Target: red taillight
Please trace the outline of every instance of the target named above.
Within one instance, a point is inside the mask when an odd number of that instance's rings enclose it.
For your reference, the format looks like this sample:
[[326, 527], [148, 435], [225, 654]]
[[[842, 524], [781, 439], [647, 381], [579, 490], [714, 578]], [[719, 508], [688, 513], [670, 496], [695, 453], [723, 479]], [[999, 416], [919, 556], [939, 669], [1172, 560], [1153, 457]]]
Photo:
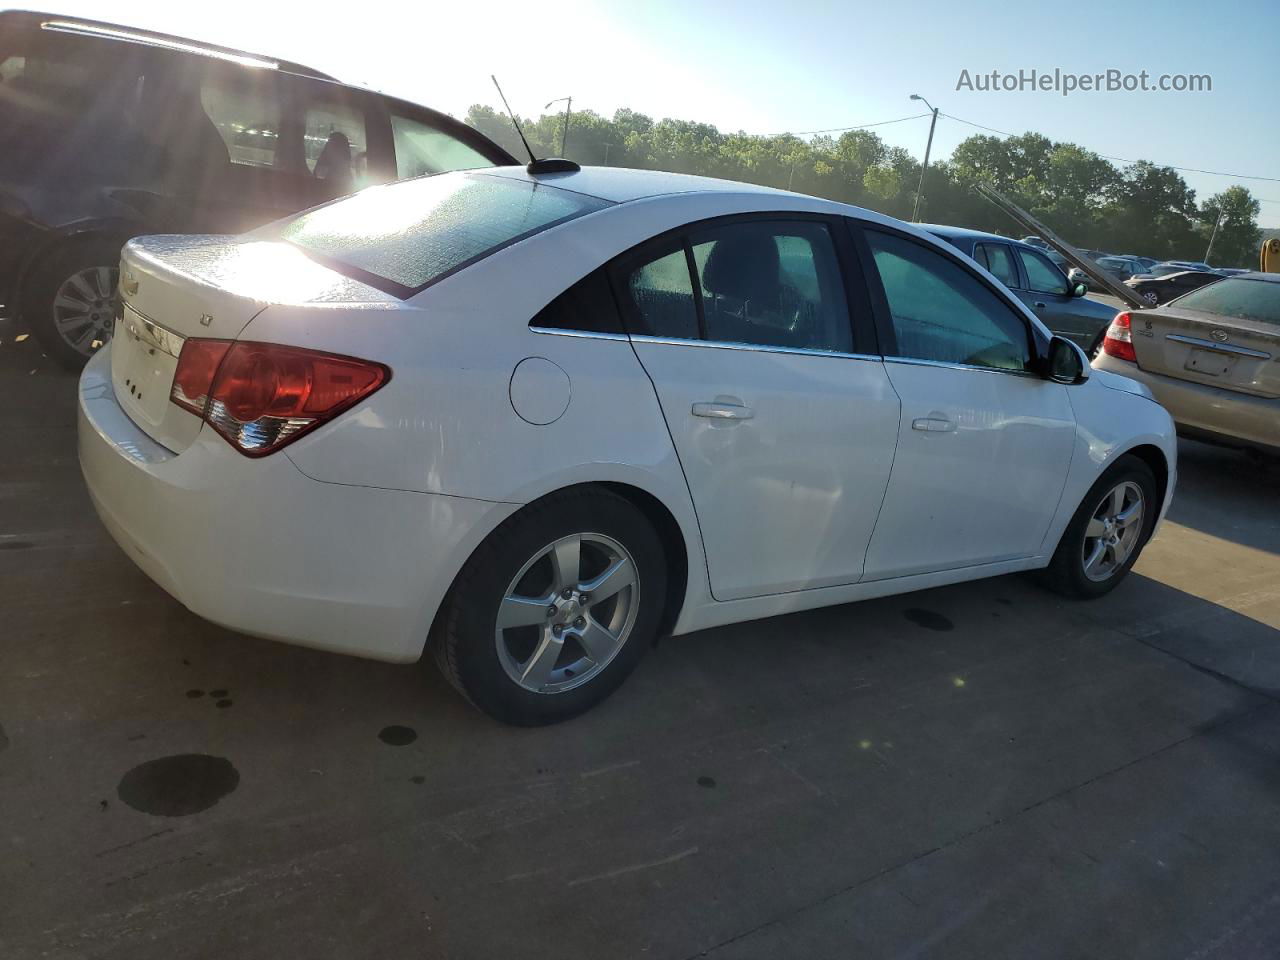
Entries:
[[188, 339], [181, 353], [170, 396], [173, 402], [198, 414], [240, 452], [253, 457], [271, 453], [373, 393], [391, 377], [389, 369], [378, 363], [275, 344]]
[[177, 405], [194, 413], [198, 416], [203, 416], [212, 382], [219, 365], [231, 344], [230, 341], [189, 339], [184, 345], [180, 354], [171, 390], [171, 400]]
[[1127, 312], [1121, 312], [1115, 317], [1105, 333], [1102, 345], [1102, 351], [1108, 355], [1120, 359], [1136, 363], [1136, 354], [1132, 343], [1131, 330], [1131, 315]]

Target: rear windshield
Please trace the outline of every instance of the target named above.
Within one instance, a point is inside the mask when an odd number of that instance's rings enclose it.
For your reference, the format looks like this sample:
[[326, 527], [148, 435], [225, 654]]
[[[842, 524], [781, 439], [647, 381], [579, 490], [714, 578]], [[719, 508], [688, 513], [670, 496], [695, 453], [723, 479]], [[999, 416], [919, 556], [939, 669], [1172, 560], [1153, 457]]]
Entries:
[[1175, 300], [1177, 306], [1214, 313], [1224, 316], [1264, 322], [1280, 325], [1280, 283], [1263, 280], [1239, 278], [1226, 278], [1195, 290]]
[[308, 211], [280, 226], [278, 236], [335, 269], [401, 297], [408, 297], [430, 284], [506, 246], [555, 225], [611, 205], [608, 201], [534, 182], [477, 174], [449, 173], [370, 188], [348, 198]]

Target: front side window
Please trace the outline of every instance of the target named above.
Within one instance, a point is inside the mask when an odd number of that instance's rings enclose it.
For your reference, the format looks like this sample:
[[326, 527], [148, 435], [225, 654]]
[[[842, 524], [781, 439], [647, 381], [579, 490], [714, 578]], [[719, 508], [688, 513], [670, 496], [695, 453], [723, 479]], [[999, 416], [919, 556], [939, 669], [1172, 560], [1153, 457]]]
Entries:
[[421, 120], [393, 112], [390, 116], [396, 161], [397, 180], [456, 170], [474, 169], [494, 166], [493, 162], [472, 147], [457, 138]]
[[1005, 244], [978, 244], [975, 249], [977, 254], [974, 259], [988, 269], [996, 278], [1009, 287], [1015, 287], [1019, 286], [1016, 267], [1013, 261], [1009, 247]]
[[897, 355], [901, 357], [1014, 371], [1027, 370], [1031, 360], [1027, 329], [1023, 320], [984, 283], [952, 260], [920, 244], [894, 234], [867, 229], [866, 235], [882, 282], [897, 345]]
[[453, 173], [372, 187], [350, 197], [307, 211], [275, 228], [277, 236], [325, 262], [399, 296], [408, 296], [442, 277], [519, 240], [566, 221], [608, 207], [610, 202], [540, 183], [483, 174]]
[[1068, 290], [1064, 276], [1047, 258], [1036, 252], [1019, 248], [1018, 253], [1028, 277], [1028, 289], [1034, 292], [1062, 295], [1066, 295]]

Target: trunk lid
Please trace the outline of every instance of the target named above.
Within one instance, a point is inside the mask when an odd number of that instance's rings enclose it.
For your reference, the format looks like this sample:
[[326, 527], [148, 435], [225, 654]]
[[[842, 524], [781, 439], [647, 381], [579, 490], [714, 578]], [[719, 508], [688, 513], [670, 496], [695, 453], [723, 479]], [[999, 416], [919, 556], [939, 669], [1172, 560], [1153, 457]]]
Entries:
[[1280, 398], [1280, 327], [1267, 322], [1233, 317], [1173, 306], [1131, 312], [1132, 339], [1139, 368], [1150, 372], [1264, 398]]
[[190, 337], [234, 340], [257, 314], [272, 303], [359, 302], [391, 299], [388, 295], [321, 266], [287, 244], [248, 237], [216, 236], [152, 236], [132, 240], [123, 249], [120, 276], [120, 306], [111, 347], [112, 382], [117, 399], [129, 417], [154, 440], [179, 454], [193, 442], [203, 423], [199, 417], [170, 402], [170, 392], [183, 342]]

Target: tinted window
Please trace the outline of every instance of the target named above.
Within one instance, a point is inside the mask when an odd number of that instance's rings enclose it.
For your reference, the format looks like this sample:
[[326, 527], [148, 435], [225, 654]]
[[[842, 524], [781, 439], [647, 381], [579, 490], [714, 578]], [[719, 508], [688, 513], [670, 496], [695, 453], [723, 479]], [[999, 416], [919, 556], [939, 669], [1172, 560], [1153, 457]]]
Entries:
[[1211, 282], [1179, 298], [1176, 303], [1180, 307], [1210, 312], [1229, 317], [1252, 320], [1280, 325], [1280, 283], [1270, 281], [1241, 278], [1227, 278]]
[[271, 75], [257, 76], [246, 71], [244, 75], [219, 75], [207, 77], [201, 84], [199, 94], [201, 105], [222, 141], [231, 163], [284, 170], [295, 173], [303, 172], [304, 160], [300, 149], [293, 150], [280, 146], [283, 119], [282, 100]]
[[624, 333], [623, 328], [605, 270], [601, 268], [593, 272], [560, 295], [536, 315], [529, 325], [535, 327], [609, 333]]
[[866, 234], [883, 284], [897, 345], [897, 356], [1010, 370], [1026, 370], [1030, 360], [1027, 330], [1023, 320], [979, 279], [950, 259], [913, 241], [894, 235], [867, 229]]
[[1018, 253], [1028, 276], [1028, 289], [1035, 292], [1065, 295], [1068, 291], [1067, 282], [1060, 270], [1053, 265], [1047, 258], [1036, 252], [1019, 248]]
[[759, 222], [731, 223], [693, 233], [690, 238], [708, 340], [784, 347], [852, 352], [852, 333], [835, 248], [827, 227], [819, 222]]
[[302, 214], [279, 227], [279, 237], [340, 267], [353, 268], [367, 278], [388, 281], [396, 294], [404, 295], [506, 245], [560, 223], [609, 206], [609, 202], [542, 184], [486, 175], [453, 173], [368, 188], [360, 193]]
[[355, 104], [334, 100], [315, 100], [307, 104], [303, 117], [305, 164], [314, 180], [323, 181], [328, 197], [340, 196], [366, 185], [367, 147], [366, 121], [364, 111]]
[[493, 163], [476, 150], [452, 136], [422, 121], [392, 112], [391, 119], [398, 180], [449, 171], [493, 166]]
[[697, 339], [699, 335], [697, 305], [685, 249], [678, 239], [654, 251], [653, 256], [626, 273], [625, 292], [629, 302], [633, 333], [684, 339]]
[[1017, 287], [1019, 283], [1016, 267], [1013, 261], [1010, 249], [1006, 244], [978, 244], [976, 248], [978, 255], [974, 258], [1005, 285], [1011, 287]]

